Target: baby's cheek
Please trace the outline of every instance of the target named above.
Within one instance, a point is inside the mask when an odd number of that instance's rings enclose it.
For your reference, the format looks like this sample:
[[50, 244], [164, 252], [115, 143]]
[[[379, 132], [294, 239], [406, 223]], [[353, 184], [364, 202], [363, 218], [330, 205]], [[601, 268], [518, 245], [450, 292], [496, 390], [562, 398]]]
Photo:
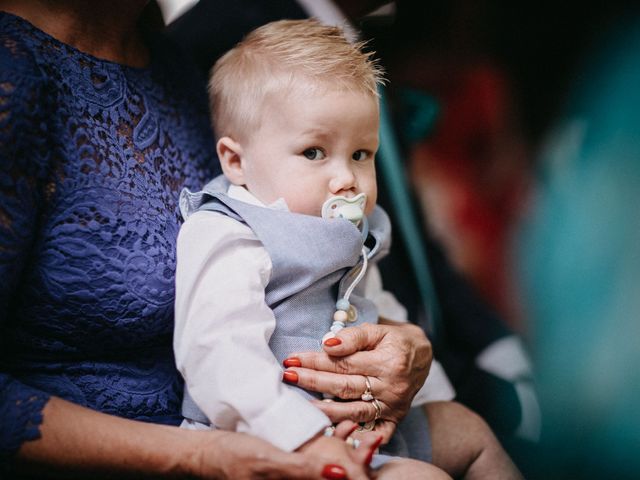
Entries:
[[301, 192], [294, 198], [290, 198], [290, 200], [285, 199], [290, 211], [301, 214], [316, 216], [321, 216], [321, 209], [324, 198], [316, 199], [313, 198], [310, 192], [303, 193]]
[[373, 191], [367, 194], [367, 202], [365, 206], [365, 215], [367, 216], [371, 214], [374, 209], [377, 202], [377, 190], [373, 190]]

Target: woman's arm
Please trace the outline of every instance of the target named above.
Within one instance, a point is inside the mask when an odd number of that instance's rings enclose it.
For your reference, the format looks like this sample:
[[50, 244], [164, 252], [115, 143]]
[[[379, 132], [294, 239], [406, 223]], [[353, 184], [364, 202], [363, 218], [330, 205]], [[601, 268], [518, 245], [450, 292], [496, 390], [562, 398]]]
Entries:
[[45, 476], [63, 472], [67, 475], [83, 476], [89, 473], [94, 476], [119, 474], [123, 476], [144, 474], [155, 475], [177, 476], [193, 473], [197, 460], [197, 452], [201, 447], [193, 441], [198, 437], [189, 435], [177, 428], [132, 421], [100, 413], [54, 397], [46, 405], [43, 411], [43, 421], [40, 427], [41, 437], [37, 440], [25, 442], [17, 453], [16, 464], [19, 470]]
[[[14, 33], [1, 30], [0, 36], [0, 370], [6, 365], [5, 357], [10, 349], [5, 343], [11, 337], [5, 332], [12, 319], [13, 304], [22, 288], [20, 281], [24, 274], [24, 269], [31, 256], [30, 248], [35, 242], [40, 210], [45, 201], [43, 192], [50, 166], [50, 152], [46, 145], [47, 131], [46, 106], [49, 101], [45, 81], [40, 77], [37, 65], [31, 54], [23, 49]], [[0, 459], [12, 456], [24, 441], [37, 438], [42, 409], [49, 398], [47, 394], [22, 383], [11, 376], [10, 372], [2, 370], [0, 376]]]
[[[141, 478], [229, 478], [238, 479], [261, 478], [334, 478], [326, 475], [341, 470], [317, 459], [294, 453], [286, 453], [255, 437], [231, 432], [215, 431], [200, 432], [124, 419], [94, 411], [57, 398], [52, 398], [43, 410], [43, 422], [41, 426], [41, 438], [23, 443], [16, 458], [16, 467], [19, 471], [35, 474], [40, 478], [55, 477], [63, 473], [65, 478], [85, 478], [89, 474], [94, 478]], [[362, 470], [349, 471], [351, 478], [366, 478]]]

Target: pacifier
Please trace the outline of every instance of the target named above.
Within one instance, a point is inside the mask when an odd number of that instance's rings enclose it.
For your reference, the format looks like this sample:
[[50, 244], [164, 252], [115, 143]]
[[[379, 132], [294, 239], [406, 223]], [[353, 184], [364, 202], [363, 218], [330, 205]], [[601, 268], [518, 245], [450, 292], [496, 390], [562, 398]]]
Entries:
[[323, 203], [321, 214], [323, 219], [344, 218], [350, 221], [357, 226], [364, 216], [364, 211], [367, 199], [366, 194], [363, 192], [351, 198], [348, 198], [344, 196], [333, 196]]

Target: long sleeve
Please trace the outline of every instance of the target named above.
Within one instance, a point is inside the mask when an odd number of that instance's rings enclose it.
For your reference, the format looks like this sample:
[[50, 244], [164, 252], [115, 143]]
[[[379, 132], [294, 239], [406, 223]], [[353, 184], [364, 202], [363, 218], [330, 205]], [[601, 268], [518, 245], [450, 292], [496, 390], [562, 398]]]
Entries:
[[176, 321], [174, 343], [177, 365], [184, 377], [192, 398], [216, 427], [254, 434], [287, 451], [294, 450], [331, 423], [326, 416], [300, 395], [282, 383], [282, 369], [269, 349], [268, 341], [275, 328], [275, 317], [265, 301], [264, 292], [271, 273], [271, 263], [266, 250], [248, 227], [230, 218], [211, 212], [200, 212], [191, 216], [182, 227], [178, 240], [178, 251], [176, 305]]
[[[37, 222], [38, 206], [43, 200], [42, 188], [48, 164], [48, 155], [43, 143], [45, 138], [42, 114], [42, 82], [34, 73], [35, 67], [28, 55], [24, 55], [4, 37], [0, 36], [0, 351], [7, 352], [3, 340], [7, 337], [2, 332], [13, 318], [11, 301], [15, 295], [24, 266], [28, 259], [29, 248], [33, 241]], [[41, 411], [49, 395], [18, 382], [7, 373], [2, 356], [0, 356], [0, 458], [14, 453], [24, 441], [35, 439], [39, 436], [39, 426], [42, 420]]]

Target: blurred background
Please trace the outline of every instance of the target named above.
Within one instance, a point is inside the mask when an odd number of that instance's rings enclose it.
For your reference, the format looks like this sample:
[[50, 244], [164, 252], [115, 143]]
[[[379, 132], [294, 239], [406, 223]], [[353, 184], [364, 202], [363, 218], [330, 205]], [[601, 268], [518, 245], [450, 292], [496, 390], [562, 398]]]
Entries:
[[[395, 2], [344, 0], [336, 3], [381, 59], [390, 80], [386, 93], [401, 154], [405, 186], [416, 208], [422, 241], [428, 254], [442, 315], [441, 337], [432, 339], [462, 401], [485, 416], [528, 478], [640, 478], [640, 415], [635, 408], [640, 396], [640, 154], [640, 11], [638, 1], [577, 2], [474, 0], [399, 0]], [[204, 0], [157, 1], [167, 28], [206, 73], [217, 57], [260, 22], [306, 16], [304, 9], [290, 8], [294, 1], [209, 1], [209, 17], [202, 12]], [[399, 250], [384, 273], [386, 286], [411, 310], [419, 303], [411, 259]], [[511, 335], [520, 339], [533, 364], [519, 369], [521, 383], [501, 372], [518, 362], [505, 354], [497, 368], [481, 368], [480, 353]], [[523, 434], [525, 391], [541, 411], [540, 421]], [[381, 202], [393, 203], [393, 191], [382, 194]], [[516, 414], [508, 395], [520, 398]], [[464, 359], [466, 354], [474, 364], [473, 374]], [[458, 276], [470, 287], [461, 291]]]

